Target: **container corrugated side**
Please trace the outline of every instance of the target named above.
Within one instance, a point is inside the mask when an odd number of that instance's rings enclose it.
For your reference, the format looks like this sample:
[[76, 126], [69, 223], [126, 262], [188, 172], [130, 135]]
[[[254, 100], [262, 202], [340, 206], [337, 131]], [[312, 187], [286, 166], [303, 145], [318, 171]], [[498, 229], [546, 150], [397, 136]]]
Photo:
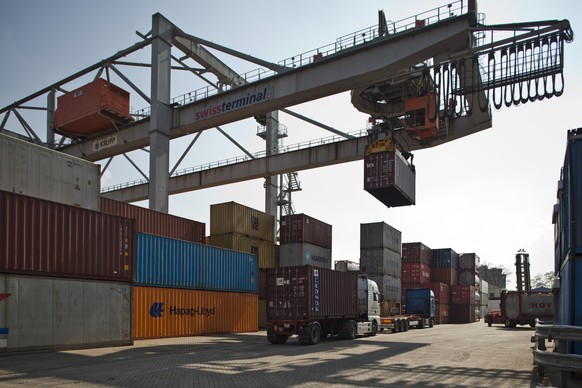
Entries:
[[425, 264], [417, 263], [403, 263], [402, 266], [402, 276], [403, 282], [416, 283], [427, 283], [431, 282], [431, 274], [432, 270], [431, 267]]
[[331, 250], [326, 248], [307, 243], [288, 243], [279, 245], [279, 266], [284, 267], [292, 266], [311, 265], [323, 268], [331, 269], [332, 258], [331, 257]]
[[402, 263], [401, 256], [397, 253], [383, 247], [381, 248], [360, 249], [360, 267], [361, 271], [370, 274], [381, 275], [389, 275], [400, 278], [402, 270]]
[[99, 211], [100, 195], [100, 166], [91, 162], [5, 135], [0, 134], [0, 190], [11, 192], [93, 210]]
[[432, 250], [427, 246], [422, 243], [418, 242], [414, 242], [410, 243], [402, 243], [402, 263], [421, 263], [430, 266], [432, 265]]
[[375, 274], [368, 274], [368, 278], [374, 281], [378, 285], [379, 291], [382, 294], [383, 300], [391, 302], [400, 302], [401, 296], [401, 278], [396, 276], [389, 275]]
[[258, 268], [256, 255], [232, 250], [141, 233], [137, 233], [137, 259], [136, 284], [145, 286], [182, 288], [257, 293], [258, 289]]
[[364, 156], [364, 189], [373, 196], [388, 207], [415, 205], [415, 172], [398, 151], [389, 151], [391, 152], [375, 153]]
[[437, 249], [432, 249], [432, 268], [443, 267], [447, 267], [458, 268], [458, 255], [453, 249], [449, 248], [441, 248]]
[[253, 332], [257, 331], [258, 323], [258, 298], [256, 294], [246, 293], [183, 289], [134, 286], [134, 333], [135, 339], [142, 339], [176, 337], [218, 333], [230, 333]]
[[101, 346], [112, 346], [131, 345], [133, 340], [132, 333], [132, 288], [130, 283], [112, 282], [4, 274], [0, 274], [0, 294], [11, 294], [0, 303], [0, 327], [8, 330], [8, 334], [0, 334], [0, 339], [5, 339], [6, 347], [0, 347], [0, 353], [39, 350], [57, 350], [71, 348], [83, 348]]
[[135, 219], [136, 223], [136, 231], [139, 232], [198, 243], [205, 243], [205, 231], [206, 227], [205, 223], [192, 220], [161, 212], [160, 212], [103, 197], [101, 199], [100, 208], [102, 212], [109, 214]]
[[301, 320], [313, 318], [320, 318], [357, 317], [358, 313], [357, 272], [344, 272], [310, 266], [298, 266], [267, 269], [267, 320]]
[[326, 248], [332, 249], [332, 226], [305, 214], [294, 214], [281, 217], [280, 238], [280, 243], [292, 243], [303, 242], [312, 244]]
[[264, 240], [275, 243], [275, 216], [260, 211], [234, 202], [225, 202], [227, 203], [213, 204], [210, 208], [210, 235], [218, 235], [231, 233], [235, 233]]
[[476, 314], [477, 306], [474, 304], [450, 304], [449, 307], [449, 322], [457, 324], [467, 323], [471, 323], [476, 321]]
[[245, 252], [257, 255], [259, 268], [271, 268], [277, 266], [277, 261], [276, 244], [267, 241], [232, 233], [227, 234], [209, 236], [209, 245]]
[[468, 285], [467, 286], [463, 285], [450, 286], [451, 294], [451, 304], [469, 304], [473, 305], [476, 304], [475, 297], [476, 287]]
[[0, 191], [0, 225], [3, 229], [0, 233], [0, 272], [53, 276], [97, 279], [133, 282], [135, 264], [135, 244], [134, 221], [129, 219], [17, 194]]
[[451, 267], [432, 267], [431, 272], [431, 281], [438, 282], [446, 284], [450, 286], [458, 285], [458, 269]]
[[375, 223], [368, 223], [360, 224], [360, 249], [376, 248], [380, 248], [384, 247], [397, 253], [402, 254], [402, 239], [400, 231], [384, 222], [377, 222]]
[[439, 303], [437, 306], [437, 312], [435, 318], [437, 324], [445, 324], [449, 323], [449, 304]]

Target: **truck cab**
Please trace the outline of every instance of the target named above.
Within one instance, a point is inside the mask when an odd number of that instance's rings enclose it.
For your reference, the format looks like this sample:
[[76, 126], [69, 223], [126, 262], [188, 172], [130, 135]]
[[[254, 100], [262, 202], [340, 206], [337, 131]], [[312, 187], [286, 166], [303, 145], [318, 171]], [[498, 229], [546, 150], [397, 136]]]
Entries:
[[359, 318], [357, 324], [357, 334], [363, 334], [374, 335], [380, 330], [380, 303], [382, 299], [377, 283], [369, 279], [364, 275], [358, 277], [358, 300]]
[[411, 326], [415, 326], [419, 328], [431, 327], [435, 324], [436, 306], [436, 301], [435, 296], [432, 290], [427, 288], [421, 289], [406, 289], [406, 297], [405, 314], [409, 316], [409, 321]]

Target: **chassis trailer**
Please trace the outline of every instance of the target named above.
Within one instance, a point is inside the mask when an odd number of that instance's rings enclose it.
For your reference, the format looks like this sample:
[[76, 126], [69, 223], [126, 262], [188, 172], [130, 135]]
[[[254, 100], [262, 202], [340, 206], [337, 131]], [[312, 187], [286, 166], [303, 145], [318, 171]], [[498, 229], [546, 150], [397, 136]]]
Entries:
[[530, 325], [533, 329], [536, 319], [545, 320], [554, 320], [554, 297], [552, 293], [527, 292], [523, 291], [503, 291], [501, 294], [501, 314], [505, 327], [514, 328], [518, 325]]
[[380, 317], [380, 294], [376, 283], [368, 279], [367, 275], [354, 272], [344, 272], [306, 265], [293, 267], [269, 268], [266, 275], [267, 297], [267, 337], [272, 344], [284, 344], [290, 336], [297, 335], [302, 344], [316, 344], [322, 339], [335, 335], [352, 340], [359, 334], [374, 335], [383, 328]]
[[427, 287], [422, 289], [406, 289], [405, 301], [406, 301], [404, 314], [381, 318], [382, 328], [391, 329], [393, 333], [405, 331], [412, 327], [422, 329], [426, 327], [433, 327], [435, 322], [436, 306], [436, 302], [434, 294], [432, 290]]

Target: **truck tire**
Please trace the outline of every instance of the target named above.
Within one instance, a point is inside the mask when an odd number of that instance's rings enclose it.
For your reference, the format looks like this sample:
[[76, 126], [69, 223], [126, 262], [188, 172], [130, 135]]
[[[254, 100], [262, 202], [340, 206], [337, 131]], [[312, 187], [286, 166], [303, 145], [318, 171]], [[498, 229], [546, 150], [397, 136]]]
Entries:
[[407, 320], [406, 320], [402, 321], [402, 323], [403, 331], [406, 332], [409, 330], [409, 321]]
[[419, 329], [424, 329], [424, 319], [422, 318], [421, 317], [417, 325], [418, 330]]
[[322, 332], [320, 324], [316, 322], [313, 322], [313, 323], [309, 325], [307, 330], [308, 336], [308, 344], [313, 345], [318, 344], [321, 338], [321, 332]]
[[430, 318], [429, 321], [429, 328], [432, 328], [434, 326], [434, 322], [433, 318]]
[[378, 326], [376, 322], [377, 321], [373, 321], [371, 327], [371, 332], [367, 334], [370, 336], [375, 336], [377, 334], [378, 330]]
[[493, 326], [492, 325], [492, 319], [493, 318], [490, 317], [486, 318], [486, 322], [489, 327]]
[[355, 339], [357, 332], [357, 326], [355, 321], [351, 320], [349, 320], [347, 326], [347, 336], [346, 338], [351, 340]]

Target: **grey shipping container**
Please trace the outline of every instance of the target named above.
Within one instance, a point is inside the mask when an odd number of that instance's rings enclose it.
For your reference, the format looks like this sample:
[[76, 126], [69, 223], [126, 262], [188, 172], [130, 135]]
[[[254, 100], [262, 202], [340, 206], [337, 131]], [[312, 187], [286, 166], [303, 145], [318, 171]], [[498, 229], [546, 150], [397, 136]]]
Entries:
[[303, 214], [295, 214], [281, 217], [280, 238], [280, 244], [289, 243], [304, 242], [330, 249], [332, 248], [332, 226], [307, 215]]
[[218, 235], [231, 233], [235, 233], [264, 240], [275, 243], [275, 218], [274, 216], [246, 206], [233, 202], [228, 202], [224, 203], [210, 205], [210, 235]]
[[383, 247], [381, 248], [360, 249], [360, 270], [365, 273], [377, 275], [389, 275], [401, 278], [402, 266], [401, 256], [397, 253]]
[[267, 320], [280, 319], [303, 320], [315, 318], [324, 318], [357, 317], [359, 312], [357, 286], [358, 276], [357, 272], [344, 272], [310, 266], [298, 266], [294, 267], [284, 267], [267, 269]]
[[96, 164], [34, 144], [5, 135], [0, 134], [0, 190], [12, 192], [43, 199], [98, 211], [100, 198], [100, 166]]
[[192, 220], [161, 212], [102, 197], [100, 205], [101, 211], [105, 213], [133, 219], [135, 219], [135, 223], [136, 231], [138, 232], [198, 243], [205, 243], [205, 232], [206, 227], [205, 223]]
[[364, 157], [364, 189], [373, 196], [388, 207], [415, 205], [415, 174], [414, 170], [402, 156], [399, 151], [390, 151], [381, 153], [372, 153]]
[[0, 353], [36, 350], [54, 350], [72, 348], [131, 345], [133, 341], [132, 328], [132, 288], [130, 283], [109, 282], [101, 281], [0, 274], [0, 294], [10, 294], [0, 305], [0, 327], [5, 328], [5, 334], [0, 334]]
[[135, 272], [135, 240], [134, 221], [130, 219], [3, 191], [0, 191], [0, 272], [33, 275], [95, 279], [132, 282]]
[[402, 249], [401, 236], [401, 232], [393, 227], [384, 222], [377, 222], [375, 223], [365, 223], [360, 225], [360, 249], [376, 248], [380, 248], [384, 247], [401, 255]]
[[383, 297], [383, 301], [396, 302], [401, 302], [401, 297], [402, 285], [401, 278], [396, 276], [386, 275], [368, 274], [368, 278], [376, 282], [378, 286], [379, 290]]
[[279, 247], [279, 266], [284, 267], [292, 266], [311, 265], [318, 267], [331, 269], [332, 263], [331, 254], [331, 250], [326, 248], [307, 243], [291, 243], [287, 244], [281, 244]]

